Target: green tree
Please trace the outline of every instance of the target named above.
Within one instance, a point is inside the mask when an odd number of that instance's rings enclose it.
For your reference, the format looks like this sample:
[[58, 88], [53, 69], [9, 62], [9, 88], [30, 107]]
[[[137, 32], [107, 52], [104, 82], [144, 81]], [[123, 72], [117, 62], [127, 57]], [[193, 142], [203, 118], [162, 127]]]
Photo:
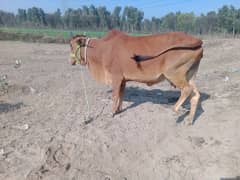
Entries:
[[18, 23], [21, 25], [25, 23], [26, 23], [27, 19], [27, 14], [25, 9], [18, 9], [17, 18]]
[[176, 13], [177, 22], [176, 23], [176, 30], [180, 31], [189, 32], [193, 32], [195, 21], [196, 19], [194, 14], [192, 13], [183, 13], [177, 12], [179, 13]]
[[89, 13], [88, 17], [89, 25], [90, 27], [96, 30], [99, 26], [99, 20], [100, 22], [98, 15], [96, 7], [93, 5], [92, 4], [89, 8]]
[[43, 10], [41, 8], [31, 7], [33, 8], [29, 8], [27, 11], [27, 19], [29, 24], [33, 26], [39, 27], [41, 26], [45, 26], [47, 25], [46, 20], [45, 14]]
[[170, 13], [168, 14], [162, 18], [161, 28], [165, 31], [175, 31], [176, 29], [177, 19], [175, 14], [174, 13]]
[[144, 19], [144, 20], [142, 24], [142, 30], [145, 32], [151, 32], [152, 29], [152, 25], [150, 20], [148, 19]]
[[100, 20], [99, 23], [99, 27], [101, 30], [105, 30], [109, 29], [110, 25], [110, 12], [108, 11], [107, 10], [105, 6], [101, 6], [97, 8], [98, 15]]
[[0, 10], [0, 25], [3, 26], [15, 26], [16, 24], [16, 18], [14, 14], [12, 13], [5, 12]]
[[113, 11], [112, 15], [111, 16], [111, 27], [116, 28], [120, 28], [121, 23], [119, 22], [121, 21], [120, 14], [122, 8], [120, 6], [116, 6]]
[[218, 14], [218, 23], [221, 30], [221, 32], [225, 32], [226, 34], [226, 32], [235, 34], [236, 25], [237, 15], [238, 13], [236, 9], [232, 6], [229, 6], [231, 7], [225, 5], [224, 7], [223, 5], [223, 7], [219, 9]]
[[156, 32], [160, 31], [161, 27], [161, 19], [160, 18], [152, 17], [152, 21], [151, 19], [152, 24], [151, 22], [152, 26], [151, 30], [152, 32]]
[[122, 22], [123, 26], [122, 26], [124, 30], [131, 32], [133, 32], [135, 30], [139, 31], [140, 29], [141, 31], [141, 25], [144, 15], [144, 13], [143, 12], [138, 10], [137, 8], [129, 6], [130, 7], [126, 6], [124, 9], [122, 17]]

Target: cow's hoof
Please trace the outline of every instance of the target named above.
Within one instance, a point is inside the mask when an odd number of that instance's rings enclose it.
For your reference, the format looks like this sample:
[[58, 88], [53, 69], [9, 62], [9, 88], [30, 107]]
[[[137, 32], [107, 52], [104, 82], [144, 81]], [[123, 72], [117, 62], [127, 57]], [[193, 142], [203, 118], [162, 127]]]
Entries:
[[113, 119], [115, 117], [116, 113], [112, 113], [111, 116]]
[[113, 113], [112, 114], [112, 118], [114, 118], [117, 114], [121, 113], [121, 111], [117, 111]]
[[188, 110], [189, 112], [189, 110], [183, 107], [179, 107], [178, 109], [175, 107], [172, 108], [175, 113], [180, 113], [178, 114], [182, 113], [186, 113]]
[[179, 110], [175, 107], [172, 108], [173, 112], [177, 113], [178, 111]]
[[114, 118], [118, 113], [119, 112], [115, 112], [111, 114], [111, 117]]

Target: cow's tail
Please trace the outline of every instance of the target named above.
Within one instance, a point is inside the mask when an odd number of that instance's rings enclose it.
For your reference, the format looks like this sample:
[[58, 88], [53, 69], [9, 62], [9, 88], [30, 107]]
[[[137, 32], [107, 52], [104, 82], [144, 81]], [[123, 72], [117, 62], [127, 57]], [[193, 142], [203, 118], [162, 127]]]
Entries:
[[188, 49], [197, 49], [201, 47], [203, 42], [200, 40], [199, 39], [196, 43], [190, 44], [180, 44], [171, 46], [163, 50], [159, 53], [156, 55], [144, 55], [134, 54], [131, 58], [137, 62], [140, 62], [153, 59], [160, 56], [161, 55], [171, 50], [175, 50]]

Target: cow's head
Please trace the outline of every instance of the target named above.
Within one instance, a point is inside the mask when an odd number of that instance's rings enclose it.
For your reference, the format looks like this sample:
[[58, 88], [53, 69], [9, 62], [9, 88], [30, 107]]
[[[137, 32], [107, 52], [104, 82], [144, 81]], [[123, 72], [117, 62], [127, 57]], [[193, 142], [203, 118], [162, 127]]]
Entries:
[[70, 47], [71, 51], [70, 56], [70, 62], [73, 66], [74, 65], [77, 63], [82, 64], [80, 65], [84, 65], [86, 64], [86, 60], [84, 58], [84, 50], [83, 52], [85, 45], [86, 47], [86, 43], [87, 37], [83, 35], [77, 35], [73, 37], [72, 37], [70, 41]]

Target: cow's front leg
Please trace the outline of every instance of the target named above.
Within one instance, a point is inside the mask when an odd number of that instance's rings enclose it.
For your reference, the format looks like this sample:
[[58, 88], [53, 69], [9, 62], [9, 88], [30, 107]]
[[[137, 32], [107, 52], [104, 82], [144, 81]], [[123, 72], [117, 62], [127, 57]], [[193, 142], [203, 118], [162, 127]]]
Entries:
[[[113, 101], [112, 110], [112, 116], [115, 117], [113, 116], [120, 112], [121, 107], [119, 106], [121, 106], [122, 96], [121, 98], [122, 94], [121, 92], [122, 86], [122, 80], [113, 80], [112, 87], [112, 97]], [[125, 88], [125, 85], [124, 86]]]
[[119, 101], [118, 110], [116, 111], [121, 112], [122, 110], [122, 104], [123, 100], [124, 92], [126, 86], [126, 82], [124, 81], [122, 81], [120, 89]]

